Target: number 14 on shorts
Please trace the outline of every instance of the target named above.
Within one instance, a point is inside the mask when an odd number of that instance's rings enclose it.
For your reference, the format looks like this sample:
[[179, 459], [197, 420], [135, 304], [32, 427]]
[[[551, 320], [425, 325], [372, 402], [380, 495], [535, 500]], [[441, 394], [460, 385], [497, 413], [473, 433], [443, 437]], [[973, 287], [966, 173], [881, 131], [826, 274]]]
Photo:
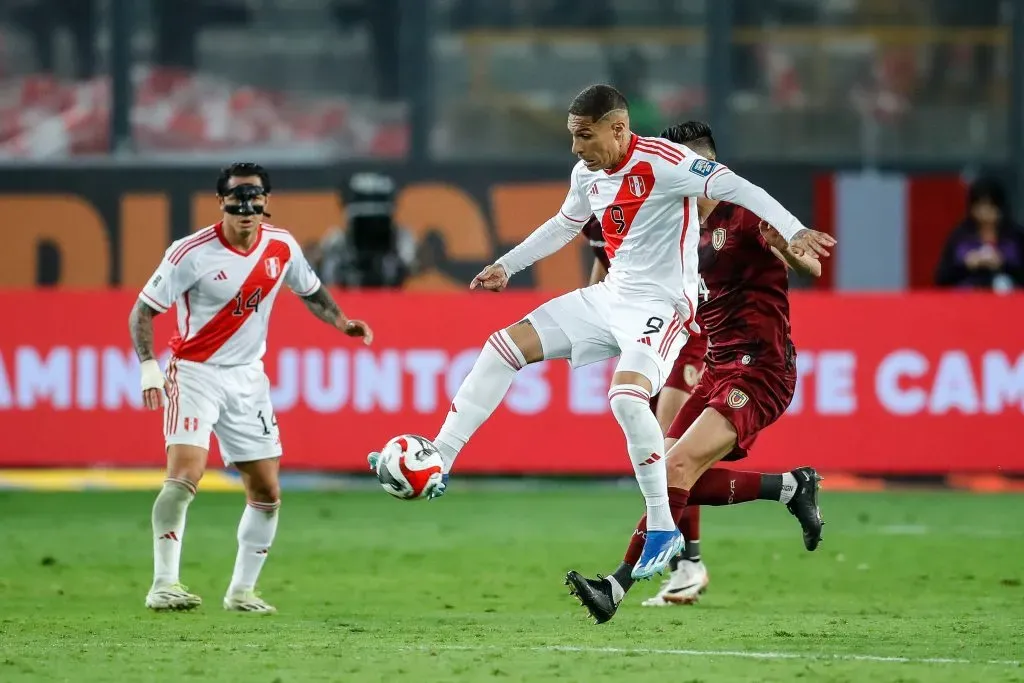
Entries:
[[275, 414], [271, 413], [269, 417], [269, 425], [267, 419], [267, 418], [262, 411], [258, 411], [257, 417], [262, 425], [263, 435], [271, 435], [270, 426], [277, 427], [278, 423]]

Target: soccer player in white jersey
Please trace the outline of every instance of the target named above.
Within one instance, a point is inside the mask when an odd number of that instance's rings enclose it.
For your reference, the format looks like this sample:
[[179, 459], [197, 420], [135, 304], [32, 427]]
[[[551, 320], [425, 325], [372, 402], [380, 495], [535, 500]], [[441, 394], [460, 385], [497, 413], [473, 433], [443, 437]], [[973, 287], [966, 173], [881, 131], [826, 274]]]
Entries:
[[[346, 319], [305, 258], [298, 243], [287, 231], [263, 223], [271, 188], [268, 173], [257, 164], [237, 163], [223, 170], [216, 185], [223, 216], [220, 222], [171, 244], [155, 273], [140, 294], [130, 317], [131, 338], [141, 363], [141, 383], [145, 406], [152, 410], [164, 407], [163, 427], [167, 458], [167, 477], [153, 507], [154, 581], [144, 603], [153, 610], [188, 610], [200, 605], [202, 600], [179, 582], [179, 565], [187, 511], [206, 467], [211, 430], [217, 437], [225, 465], [234, 465], [240, 473], [248, 499], [237, 531], [238, 547], [235, 566], [222, 606], [228, 610], [268, 613], [276, 610], [257, 595], [254, 587], [276, 534], [280, 501], [279, 464], [282, 448], [277, 421], [270, 399], [270, 384], [262, 365], [271, 308], [283, 285], [302, 297], [312, 314], [349, 336], [372, 342], [372, 331], [365, 322]], [[154, 355], [152, 318], [174, 305], [177, 309], [177, 333], [170, 342], [172, 354], [165, 378]]]
[[[661, 572], [683, 545], [669, 508], [662, 430], [649, 406], [649, 397], [661, 389], [688, 335], [699, 331], [693, 320], [697, 301], [699, 224], [696, 197], [704, 196], [745, 206], [775, 227], [796, 251], [824, 249], [831, 237], [808, 229], [763, 190], [687, 148], [661, 139], [640, 137], [630, 132], [627, 100], [608, 85], [594, 85], [581, 92], [569, 106], [568, 126], [573, 152], [580, 160], [572, 170], [568, 194], [559, 212], [508, 253], [477, 275], [469, 287], [503, 291], [511, 276], [571, 242], [593, 213], [601, 220], [611, 264], [609, 275], [600, 283], [562, 295], [540, 306], [523, 320], [492, 334], [456, 395], [439, 434], [433, 439], [449, 470], [461, 448], [501, 402], [519, 369], [544, 359], [568, 359], [573, 368], [619, 355], [608, 396], [612, 412], [624, 432], [628, 453], [648, 510], [647, 534], [641, 560], [633, 568], [637, 579]], [[431, 495], [443, 494], [444, 480]], [[378, 455], [370, 453], [371, 467]]]

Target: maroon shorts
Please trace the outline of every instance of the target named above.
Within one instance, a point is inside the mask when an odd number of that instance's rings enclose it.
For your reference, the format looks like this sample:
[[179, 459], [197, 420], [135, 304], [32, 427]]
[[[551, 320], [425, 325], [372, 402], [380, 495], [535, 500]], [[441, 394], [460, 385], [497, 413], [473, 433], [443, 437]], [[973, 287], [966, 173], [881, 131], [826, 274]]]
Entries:
[[795, 368], [781, 364], [764, 367], [745, 365], [740, 361], [719, 365], [707, 365], [692, 395], [684, 405], [666, 433], [667, 438], [679, 439], [706, 407], [713, 408], [728, 420], [737, 431], [737, 447], [723, 460], [737, 460], [745, 457], [760, 431], [774, 422], [785, 412], [791, 401], [795, 390], [796, 380]]
[[689, 393], [693, 393], [699, 380], [704, 364], [704, 357], [707, 347], [707, 338], [705, 334], [700, 336], [691, 336], [680, 352], [666, 381], [665, 387], [679, 390]]

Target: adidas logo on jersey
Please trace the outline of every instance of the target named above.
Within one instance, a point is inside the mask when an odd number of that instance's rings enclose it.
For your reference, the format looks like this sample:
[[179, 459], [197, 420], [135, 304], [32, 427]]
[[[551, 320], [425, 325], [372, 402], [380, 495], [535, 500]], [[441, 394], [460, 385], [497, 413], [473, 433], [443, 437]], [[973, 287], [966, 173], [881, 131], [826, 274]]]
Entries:
[[650, 336], [646, 336], [638, 339], [637, 342], [643, 344], [650, 346], [651, 346], [651, 340]]
[[597, 183], [593, 183], [595, 184], [592, 184], [589, 193], [591, 195], [599, 195], [599, 189]]
[[225, 272], [222, 270], [217, 273], [217, 274], [213, 279], [216, 281], [222, 281], [227, 280], [227, 276]]

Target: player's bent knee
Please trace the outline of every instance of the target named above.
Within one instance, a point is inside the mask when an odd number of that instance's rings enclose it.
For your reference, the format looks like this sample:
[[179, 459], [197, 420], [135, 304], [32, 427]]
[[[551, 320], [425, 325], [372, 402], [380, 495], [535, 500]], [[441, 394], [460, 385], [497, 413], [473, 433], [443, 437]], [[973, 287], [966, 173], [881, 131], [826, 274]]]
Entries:
[[502, 330], [522, 356], [526, 364], [541, 362], [544, 358], [543, 345], [537, 331], [529, 320], [523, 320]]
[[655, 394], [662, 388], [663, 378], [657, 362], [648, 354], [631, 350], [627, 350], [622, 353], [615, 369], [612, 380], [612, 385], [631, 384], [643, 387], [650, 394]]
[[615, 384], [609, 389], [608, 396], [612, 414], [622, 427], [626, 428], [642, 424], [644, 420], [651, 417], [649, 404], [650, 394], [644, 387], [636, 384]]
[[269, 458], [254, 461], [234, 463], [242, 476], [243, 483], [249, 500], [264, 503], [274, 503], [280, 499], [279, 465], [279, 458]]
[[271, 504], [276, 506], [280, 500], [281, 494], [279, 485], [264, 485], [251, 487], [247, 494], [247, 499], [252, 502], [256, 502], [264, 504]]

